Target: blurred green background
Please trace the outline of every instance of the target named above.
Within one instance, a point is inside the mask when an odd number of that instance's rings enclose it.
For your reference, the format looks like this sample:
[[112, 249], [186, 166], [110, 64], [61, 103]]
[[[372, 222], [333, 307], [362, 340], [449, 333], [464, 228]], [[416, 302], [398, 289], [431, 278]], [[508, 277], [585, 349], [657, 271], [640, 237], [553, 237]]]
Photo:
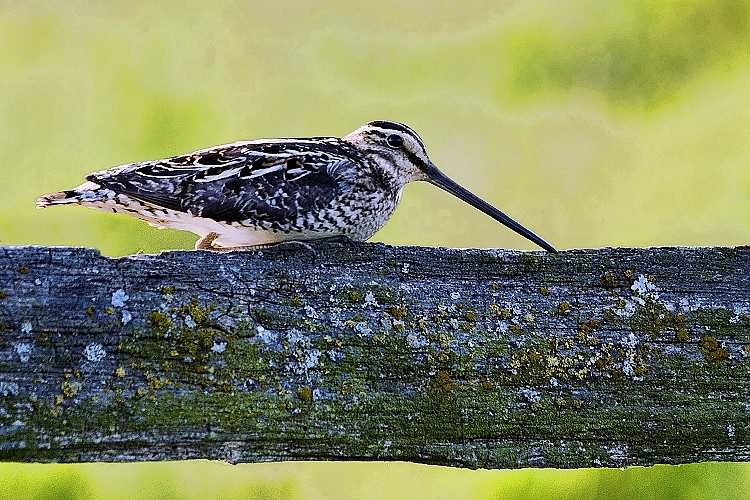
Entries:
[[[410, 124], [423, 136], [433, 159], [444, 171], [562, 248], [613, 246], [690, 245], [739, 245], [750, 240], [750, 1], [602, 0], [477, 0], [461, 2], [232, 1], [0, 2], [0, 243], [92, 246], [109, 255], [192, 247], [195, 238], [189, 234], [155, 230], [137, 221], [75, 207], [36, 211], [33, 202], [38, 194], [76, 186], [87, 172], [123, 163], [168, 156], [215, 144], [256, 137], [342, 135], [371, 119], [392, 119]], [[268, 498], [579, 498], [750, 498], [750, 466], [715, 464], [625, 470], [539, 471], [464, 471], [403, 464], [275, 464], [231, 466], [202, 462], [172, 464], [48, 466], [0, 465], [0, 498], [177, 497]], [[531, 244], [429, 185], [408, 186], [400, 209], [375, 239], [394, 244], [529, 248]]]

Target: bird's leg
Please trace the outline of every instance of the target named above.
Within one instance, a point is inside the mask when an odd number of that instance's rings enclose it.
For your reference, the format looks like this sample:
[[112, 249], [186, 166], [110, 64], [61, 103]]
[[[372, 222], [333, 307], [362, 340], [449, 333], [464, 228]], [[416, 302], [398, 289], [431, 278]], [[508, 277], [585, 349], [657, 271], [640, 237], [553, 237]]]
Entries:
[[308, 244], [301, 241], [293, 240], [283, 241], [275, 243], [243, 246], [223, 247], [214, 245], [215, 240], [220, 236], [215, 232], [211, 232], [196, 242], [195, 249], [198, 250], [220, 252], [251, 251], [255, 251], [285, 245], [299, 245], [308, 250], [314, 253], [314, 249]]
[[[264, 245], [260, 245], [251, 247], [235, 247], [242, 249], [242, 248], [257, 249], [277, 247], [284, 245], [298, 245], [310, 251], [316, 257], [319, 255], [313, 246], [303, 241], [297, 240], [288, 240], [276, 243]], [[351, 244], [355, 241], [344, 235], [335, 236], [310, 240], [312, 242], [340, 243], [341, 244]]]
[[[317, 255], [316, 250], [309, 244], [300, 240], [287, 240], [276, 243], [247, 247], [235, 247], [240, 249], [244, 248], [255, 249], [270, 248], [285, 245], [299, 245]], [[337, 243], [348, 244], [354, 243], [354, 241], [344, 234], [330, 237], [314, 239], [308, 241], [315, 242]]]
[[224, 252], [245, 251], [253, 251], [266, 249], [290, 245], [299, 245], [313, 253], [315, 253], [314, 247], [302, 241], [296, 240], [288, 240], [274, 243], [266, 244], [220, 248], [215, 248], [215, 250]]
[[[196, 242], [195, 249], [219, 252], [254, 251], [283, 246], [288, 245], [299, 245], [312, 253], [317, 255], [317, 253], [311, 245], [303, 241], [297, 240], [289, 240], [266, 244], [253, 245], [229, 247], [223, 247], [215, 246], [214, 242], [219, 236], [216, 232], [211, 232]], [[341, 235], [325, 238], [321, 238], [314, 241], [337, 243], [354, 243], [349, 237]]]
[[309, 244], [302, 241], [296, 240], [287, 240], [289, 241], [284, 241], [274, 244], [269, 245], [268, 247], [280, 246], [287, 245], [298, 245], [315, 254], [316, 253], [313, 247]]
[[222, 249], [214, 246], [213, 243], [219, 236], [219, 234], [215, 232], [211, 232], [197, 241], [195, 245], [195, 250], [214, 251], [219, 251]]
[[348, 236], [344, 235], [339, 235], [330, 237], [322, 238], [315, 241], [330, 243], [352, 244], [356, 242]]

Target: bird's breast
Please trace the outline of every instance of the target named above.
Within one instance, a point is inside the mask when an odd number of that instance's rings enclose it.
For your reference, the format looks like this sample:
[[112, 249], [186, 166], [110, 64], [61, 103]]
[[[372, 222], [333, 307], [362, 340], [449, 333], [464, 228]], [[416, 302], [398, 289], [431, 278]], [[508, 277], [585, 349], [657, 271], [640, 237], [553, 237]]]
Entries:
[[342, 198], [341, 202], [334, 210], [334, 217], [342, 230], [353, 239], [363, 241], [368, 239], [385, 225], [395, 211], [401, 196], [401, 189], [397, 189], [391, 192], [386, 192], [379, 190], [357, 190]]

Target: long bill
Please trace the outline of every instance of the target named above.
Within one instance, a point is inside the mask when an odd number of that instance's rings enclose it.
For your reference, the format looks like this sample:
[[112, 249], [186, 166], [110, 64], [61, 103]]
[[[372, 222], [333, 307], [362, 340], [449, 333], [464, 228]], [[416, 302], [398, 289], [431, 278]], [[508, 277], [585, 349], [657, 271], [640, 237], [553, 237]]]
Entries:
[[481, 211], [549, 252], [557, 253], [556, 249], [540, 237], [485, 201], [478, 197], [455, 182], [444, 174], [432, 163], [426, 171], [429, 178], [429, 182], [444, 190]]

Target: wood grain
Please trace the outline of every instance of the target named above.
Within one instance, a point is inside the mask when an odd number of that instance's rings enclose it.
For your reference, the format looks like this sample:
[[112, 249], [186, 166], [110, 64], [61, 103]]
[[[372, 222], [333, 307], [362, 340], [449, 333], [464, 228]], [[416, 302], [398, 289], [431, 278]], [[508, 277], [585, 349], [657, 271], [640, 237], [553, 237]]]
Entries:
[[83, 248], [0, 247], [0, 461], [60, 462], [213, 459], [243, 462], [287, 460], [396, 460], [475, 468], [627, 466], [712, 460], [746, 461], [750, 455], [750, 247], [576, 250], [555, 255], [494, 250], [457, 250], [323, 242], [311, 250], [292, 246], [246, 253], [173, 252], [112, 259]]

